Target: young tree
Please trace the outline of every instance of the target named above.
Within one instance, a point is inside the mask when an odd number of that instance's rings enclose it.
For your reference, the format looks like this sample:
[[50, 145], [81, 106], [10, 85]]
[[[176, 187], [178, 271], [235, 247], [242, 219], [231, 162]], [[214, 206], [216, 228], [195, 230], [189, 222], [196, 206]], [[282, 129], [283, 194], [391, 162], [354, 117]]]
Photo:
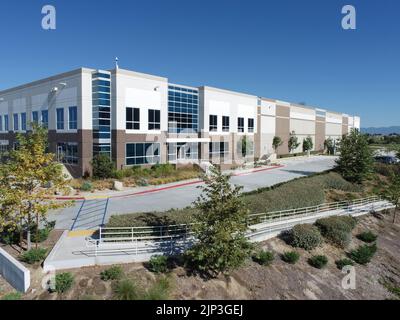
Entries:
[[203, 192], [195, 203], [196, 208], [199, 209], [199, 213], [195, 215], [195, 223], [193, 229], [197, 241], [186, 253], [186, 257], [190, 265], [195, 269], [209, 276], [215, 276], [222, 272], [227, 272], [241, 265], [250, 254], [252, 247], [244, 235], [247, 229], [246, 220], [248, 213], [240, 196], [241, 187], [230, 185], [230, 176], [222, 174], [218, 169], [212, 168], [210, 177], [203, 176], [206, 184], [203, 188]]
[[278, 136], [274, 136], [272, 144], [276, 154], [277, 152], [278, 147], [282, 145], [283, 143], [282, 139]]
[[104, 154], [99, 154], [95, 156], [94, 157], [92, 161], [93, 177], [97, 178], [102, 179], [112, 178], [113, 176], [115, 167], [114, 164], [108, 155]]
[[37, 234], [36, 239], [38, 239], [39, 225], [41, 220], [45, 218], [49, 210], [63, 207], [69, 204], [68, 202], [58, 202], [52, 198], [56, 192], [68, 192], [65, 178], [62, 172], [62, 168], [60, 164], [56, 162], [54, 154], [47, 152], [47, 130], [34, 124], [32, 131], [25, 134], [17, 134], [18, 148], [10, 152], [10, 159], [3, 165], [0, 171], [0, 176], [2, 191], [0, 197], [0, 207], [7, 209], [0, 213], [2, 217], [0, 221], [8, 221], [7, 224], [15, 227], [19, 226], [19, 230], [27, 232], [28, 251], [31, 249], [31, 230], [35, 225]]
[[335, 152], [335, 144], [332, 138], [328, 137], [330, 138], [327, 138], [324, 142], [324, 148], [327, 152], [328, 154], [333, 155]]
[[248, 137], [244, 136], [241, 140], [241, 151], [242, 157], [247, 157], [245, 156], [251, 155], [251, 154], [253, 147], [253, 143]]
[[290, 153], [301, 145], [300, 144], [298, 141], [298, 138], [295, 133], [295, 131], [291, 131], [288, 143], [289, 154]]
[[337, 168], [338, 172], [347, 180], [357, 183], [361, 183], [372, 173], [374, 160], [373, 159], [372, 152], [368, 144], [367, 138], [356, 129], [353, 129], [350, 134], [344, 136], [339, 145], [340, 156], [338, 160], [336, 160]]
[[397, 222], [396, 221], [396, 213], [400, 208], [400, 175], [393, 172], [391, 176], [390, 177], [389, 184], [390, 182], [389, 187], [385, 190], [384, 195], [395, 207], [393, 213], [393, 223]]
[[303, 144], [303, 151], [306, 152], [311, 151], [313, 148], [314, 147], [312, 139], [309, 135], [308, 137], [304, 139]]

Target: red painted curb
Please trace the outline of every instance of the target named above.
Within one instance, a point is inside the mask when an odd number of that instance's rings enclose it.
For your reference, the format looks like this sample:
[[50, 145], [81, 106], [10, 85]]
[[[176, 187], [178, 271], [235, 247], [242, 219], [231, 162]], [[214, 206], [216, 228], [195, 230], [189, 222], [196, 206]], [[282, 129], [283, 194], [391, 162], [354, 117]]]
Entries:
[[[113, 199], [118, 198], [122, 198], [146, 194], [151, 193], [173, 189], [186, 186], [198, 184], [203, 183], [202, 179], [201, 180], [195, 181], [184, 183], [178, 184], [170, 186], [158, 188], [155, 188], [143, 191], [133, 193], [122, 195], [118, 195], [106, 197], [104, 198]], [[232, 176], [239, 176], [246, 175], [259, 172], [272, 170], [275, 169], [284, 167], [284, 165], [275, 165], [277, 166], [269, 167], [270, 168], [257, 169], [244, 173], [233, 174]], [[83, 197], [57, 197], [56, 200], [85, 200], [85, 198]]]

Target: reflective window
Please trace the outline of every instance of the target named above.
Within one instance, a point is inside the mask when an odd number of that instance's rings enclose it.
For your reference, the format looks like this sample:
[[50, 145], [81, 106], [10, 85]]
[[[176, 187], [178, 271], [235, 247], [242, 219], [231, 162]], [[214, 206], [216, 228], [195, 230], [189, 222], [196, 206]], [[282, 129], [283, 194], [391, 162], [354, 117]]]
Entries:
[[244, 118], [240, 118], [239, 116], [238, 121], [238, 132], [244, 132]]
[[21, 113], [21, 129], [22, 131], [26, 131], [26, 127], [27, 123], [26, 118], [26, 113]]
[[160, 162], [160, 143], [126, 143], [126, 165], [134, 165], [151, 164], [155, 164]]
[[38, 111], [33, 111], [32, 114], [32, 121], [33, 123], [38, 124], [39, 122], [39, 115]]
[[215, 115], [210, 115], [209, 118], [209, 131], [217, 131], [217, 123], [218, 125], [217, 116]]
[[199, 147], [198, 143], [189, 143], [181, 142], [179, 143], [168, 143], [168, 161], [170, 162], [174, 162], [180, 160], [198, 160], [199, 158]]
[[69, 107], [69, 120], [68, 118], [69, 124], [69, 129], [71, 130], [75, 129], [76, 130], [78, 126], [77, 125], [77, 107], [75, 106], [73, 107]]
[[3, 118], [0, 114], [0, 131], [3, 131]]
[[160, 110], [155, 110], [149, 109], [148, 112], [148, 130], [160, 130]]
[[229, 155], [229, 143], [227, 142], [210, 142], [209, 145], [209, 154], [210, 158], [215, 157], [219, 157], [223, 158]]
[[230, 126], [230, 120], [229, 116], [223, 116], [222, 119], [222, 131], [227, 132], [229, 132]]
[[248, 132], [250, 133], [254, 132], [254, 119], [250, 118], [248, 120]]
[[127, 106], [126, 111], [126, 129], [129, 130], [139, 130], [140, 128], [140, 109], [138, 108], [128, 108]]
[[58, 143], [57, 146], [57, 158], [59, 162], [72, 165], [77, 164], [78, 164], [78, 147], [77, 143]]
[[4, 115], [4, 131], [9, 131], [9, 120], [8, 115]]
[[42, 120], [41, 118], [42, 125], [43, 127], [48, 128], [48, 110], [42, 110], [41, 115]]
[[13, 127], [14, 131], [18, 131], [19, 129], [19, 119], [18, 114], [13, 114]]
[[56, 109], [56, 125], [57, 130], [63, 130], [64, 128], [64, 110], [63, 108], [60, 108]]

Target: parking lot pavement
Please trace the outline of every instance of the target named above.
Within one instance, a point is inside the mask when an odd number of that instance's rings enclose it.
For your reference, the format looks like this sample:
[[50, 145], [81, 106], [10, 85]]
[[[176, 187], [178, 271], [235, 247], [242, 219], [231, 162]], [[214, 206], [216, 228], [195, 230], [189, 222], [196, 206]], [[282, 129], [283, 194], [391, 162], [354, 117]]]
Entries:
[[[106, 223], [111, 215], [139, 212], [162, 211], [174, 208], [183, 208], [191, 205], [193, 201], [197, 199], [201, 191], [198, 187], [202, 184], [195, 184], [144, 194], [121, 198], [110, 199], [104, 215]], [[232, 177], [230, 181], [234, 184], [243, 186], [243, 191], [246, 192], [288, 181], [300, 177], [328, 170], [334, 167], [335, 157], [320, 156], [308, 158], [281, 160], [284, 167], [270, 170], [246, 174]], [[70, 229], [82, 205], [82, 201], [77, 201], [73, 207], [68, 208], [55, 212], [50, 215], [50, 219], [56, 220], [56, 228], [61, 229]]]

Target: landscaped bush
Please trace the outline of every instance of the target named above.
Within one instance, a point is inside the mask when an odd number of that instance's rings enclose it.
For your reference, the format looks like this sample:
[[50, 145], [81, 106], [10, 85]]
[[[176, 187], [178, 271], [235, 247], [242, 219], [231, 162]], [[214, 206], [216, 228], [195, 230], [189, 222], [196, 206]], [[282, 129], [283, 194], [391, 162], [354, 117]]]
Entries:
[[344, 267], [350, 265], [348, 266], [353, 266], [354, 264], [355, 263], [351, 260], [346, 258], [345, 258], [335, 261], [335, 263], [338, 269], [342, 270]]
[[328, 262], [328, 258], [324, 255], [315, 255], [317, 256], [312, 256], [312, 257], [308, 259], [309, 264], [314, 267], [320, 269], [321, 269], [326, 266], [326, 265]]
[[82, 192], [83, 191], [87, 192], [92, 191], [93, 187], [92, 183], [88, 182], [83, 182], [80, 188]]
[[22, 261], [29, 264], [34, 264], [38, 262], [42, 262], [46, 257], [47, 251], [48, 250], [43, 248], [40, 248], [36, 249], [32, 249], [21, 254], [20, 258], [21, 260]]
[[376, 240], [378, 236], [370, 231], [366, 231], [368, 232], [363, 232], [357, 235], [357, 238], [364, 242], [368, 243], [372, 243], [372, 242], [376, 241]]
[[290, 233], [290, 241], [292, 246], [302, 248], [306, 250], [311, 250], [319, 246], [322, 242], [322, 237], [319, 230], [316, 226], [309, 224], [301, 224], [293, 227]]
[[298, 252], [294, 251], [287, 251], [289, 252], [285, 252], [282, 256], [282, 260], [286, 262], [291, 264], [295, 264], [299, 259], [300, 258], [300, 254]]
[[0, 242], [9, 245], [18, 244], [20, 239], [19, 231], [18, 233], [16, 230], [10, 228], [6, 228], [1, 232], [0, 233]]
[[55, 291], [58, 293], [64, 293], [70, 289], [71, 289], [74, 282], [74, 278], [72, 274], [67, 272], [65, 273], [61, 273], [56, 275], [55, 280]]
[[359, 264], [364, 265], [370, 262], [377, 250], [377, 248], [376, 244], [372, 244], [374, 245], [362, 245], [360, 246], [356, 249], [351, 251], [349, 255], [352, 260]]
[[253, 262], [254, 261], [259, 264], [262, 265], [266, 266], [271, 264], [275, 257], [273, 252], [261, 250], [252, 255]]
[[156, 273], [164, 273], [168, 271], [168, 257], [163, 255], [154, 255], [156, 256], [152, 256], [149, 262], [148, 261], [149, 270]]
[[113, 266], [101, 272], [100, 275], [101, 279], [105, 281], [112, 280], [117, 280], [121, 279], [123, 275], [123, 271], [121, 267], [119, 266]]
[[175, 168], [173, 165], [169, 164], [157, 164], [153, 166], [152, 167], [151, 169], [153, 170], [155, 178], [156, 177], [164, 177], [170, 175], [175, 172]]
[[326, 218], [319, 219], [316, 221], [316, 225], [320, 230], [322, 235], [328, 240], [335, 245], [339, 247], [344, 248], [348, 246], [351, 240], [351, 231], [355, 228], [356, 221], [354, 218], [347, 216], [333, 216]]
[[93, 157], [92, 164], [93, 177], [100, 179], [103, 179], [112, 178], [114, 173], [114, 164], [108, 155], [104, 154], [98, 154]]
[[114, 295], [115, 299], [120, 300], [136, 300], [140, 299], [141, 295], [141, 293], [138, 288], [136, 284], [132, 280], [128, 279], [125, 279], [118, 282], [114, 290]]

